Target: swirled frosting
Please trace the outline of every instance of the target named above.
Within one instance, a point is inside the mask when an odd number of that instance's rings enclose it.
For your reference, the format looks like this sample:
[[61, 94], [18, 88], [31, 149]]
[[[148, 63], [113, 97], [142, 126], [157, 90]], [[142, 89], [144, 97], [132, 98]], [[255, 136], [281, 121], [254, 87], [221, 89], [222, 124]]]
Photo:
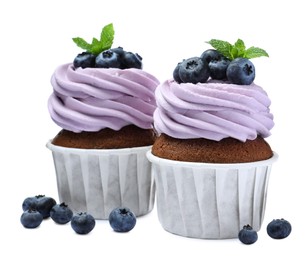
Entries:
[[89, 131], [92, 132], [98, 131], [104, 128], [110, 128], [114, 130], [118, 130], [127, 125], [133, 124], [144, 129], [149, 129], [153, 127], [153, 113], [156, 107], [154, 92], [159, 83], [156, 78], [143, 70], [135, 69], [129, 69], [123, 70], [110, 68], [110, 69], [87, 68], [83, 69], [79, 68], [75, 69], [72, 64], [65, 64], [58, 67], [52, 76], [51, 81], [54, 90], [48, 101], [48, 107], [51, 117], [58, 125], [64, 129], [75, 132]]
[[190, 84], [192, 83], [183, 83], [179, 84], [173, 80], [167, 80], [160, 85], [155, 92], [157, 104], [157, 108], [154, 113], [154, 124], [155, 128], [158, 133], [164, 133], [175, 138], [183, 139], [200, 138], [204, 138], [218, 141], [227, 137], [231, 137], [243, 141], [255, 139], [259, 135], [263, 137], [269, 137], [271, 128], [274, 127], [273, 116], [270, 112], [269, 107], [271, 102], [266, 92], [259, 86], [253, 83], [250, 86], [230, 84], [220, 81], [215, 81], [211, 80], [206, 83]]

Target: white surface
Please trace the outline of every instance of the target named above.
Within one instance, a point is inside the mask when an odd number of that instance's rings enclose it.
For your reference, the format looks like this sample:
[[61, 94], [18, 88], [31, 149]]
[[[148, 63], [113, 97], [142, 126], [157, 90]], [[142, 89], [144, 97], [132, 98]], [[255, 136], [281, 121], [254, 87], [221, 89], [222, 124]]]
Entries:
[[[292, 259], [296, 256], [307, 257], [307, 162], [307, 94], [307, 75], [306, 26], [308, 22], [304, 0], [286, 1], [199, 1], [126, 1], [107, 1], [13, 0], [0, 2], [1, 60], [0, 64], [1, 86], [0, 116], [1, 122], [1, 167], [0, 198], [2, 207], [0, 217], [2, 240], [0, 254], [0, 259], [54, 259], [68, 257], [75, 259], [98, 259], [110, 257], [114, 259], [195, 259], [207, 258], [224, 259]], [[77, 236], [68, 225], [60, 226], [47, 219], [37, 230], [26, 230], [20, 225], [21, 203], [25, 197], [40, 194], [45, 194], [57, 198], [56, 181], [51, 153], [44, 145], [60, 130], [50, 119], [47, 108], [47, 100], [51, 92], [50, 77], [57, 65], [71, 61], [79, 51], [70, 38], [78, 36], [91, 40], [93, 36], [98, 37], [102, 26], [113, 21], [116, 32], [114, 46], [121, 45], [127, 50], [140, 53], [144, 59], [144, 69], [156, 75], [161, 80], [171, 77], [175, 65], [183, 59], [200, 54], [209, 47], [204, 41], [216, 38], [234, 42], [239, 38], [243, 39], [248, 47], [253, 45], [266, 49], [271, 58], [261, 58], [253, 60], [257, 70], [256, 83], [263, 86], [273, 101], [271, 107], [276, 124], [268, 141], [279, 155], [279, 159], [273, 167], [269, 184], [268, 200], [263, 227], [259, 233], [259, 240], [251, 246], [242, 245], [237, 239], [227, 240], [201, 240], [179, 237], [164, 231], [159, 224], [155, 208], [149, 215], [138, 219], [136, 227], [129, 234], [115, 234], [107, 222], [99, 221], [93, 231], [87, 236]], [[286, 240], [276, 241], [266, 235], [266, 224], [273, 219], [282, 217], [290, 221], [293, 228], [291, 235]]]

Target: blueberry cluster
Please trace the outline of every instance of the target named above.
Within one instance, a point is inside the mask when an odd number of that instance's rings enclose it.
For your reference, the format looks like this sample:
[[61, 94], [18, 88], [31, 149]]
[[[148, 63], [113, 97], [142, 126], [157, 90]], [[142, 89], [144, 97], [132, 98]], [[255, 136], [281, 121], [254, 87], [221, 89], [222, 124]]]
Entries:
[[[287, 220], [283, 219], [274, 219], [274, 220], [270, 222], [267, 226], [267, 233], [271, 238], [276, 239], [283, 239], [289, 236], [291, 232], [292, 228], [290, 223]], [[238, 237], [241, 242], [248, 245], [255, 243], [258, 239], [258, 235], [256, 231], [249, 225], [245, 225], [239, 232]]]
[[179, 63], [177, 65], [173, 72], [173, 77], [176, 82], [181, 83], [205, 83], [210, 78], [218, 80], [225, 80], [231, 83], [241, 85], [250, 85], [254, 81], [255, 75], [255, 68], [253, 64], [249, 59], [245, 58], [237, 58], [231, 61], [216, 50], [212, 49], [208, 49], [202, 53], [200, 57], [194, 57], [186, 59]]
[[36, 195], [38, 196], [29, 197], [24, 200], [22, 204], [22, 208], [24, 212], [22, 214], [20, 219], [23, 226], [27, 228], [36, 228], [42, 223], [43, 219], [46, 219], [50, 217], [58, 224], [64, 224], [68, 223], [71, 219], [73, 215], [72, 211], [65, 203], [57, 204], [55, 200], [51, 197], [43, 195]]
[[54, 205], [56, 205], [56, 201], [52, 198], [44, 195], [36, 195], [38, 196], [29, 197], [24, 200], [22, 204], [22, 208], [24, 212], [22, 214], [20, 220], [23, 226], [27, 228], [36, 228], [42, 223], [43, 219], [50, 217], [50, 212]]
[[103, 51], [97, 55], [95, 55], [89, 52], [83, 52], [77, 55], [74, 60], [73, 64], [75, 68], [81, 67], [82, 68], [112, 68], [127, 69], [131, 68], [142, 69], [142, 58], [139, 54], [125, 51], [122, 47], [116, 47], [118, 48], [113, 48]]
[[[57, 204], [53, 198], [42, 195], [36, 195], [38, 196], [29, 197], [24, 200], [22, 204], [22, 208], [24, 212], [22, 214], [20, 220], [22, 224], [25, 228], [36, 228], [42, 223], [43, 219], [51, 218], [55, 223], [60, 224], [65, 224], [71, 221], [71, 226], [74, 231], [78, 234], [87, 234], [93, 230], [96, 223], [94, 218], [92, 215], [85, 212], [79, 212], [74, 215], [71, 209], [64, 203]], [[114, 231], [119, 232], [128, 232], [134, 228], [136, 224], [136, 217], [134, 213], [129, 209], [125, 207], [118, 207], [111, 212], [109, 216], [109, 221], [110, 225]]]

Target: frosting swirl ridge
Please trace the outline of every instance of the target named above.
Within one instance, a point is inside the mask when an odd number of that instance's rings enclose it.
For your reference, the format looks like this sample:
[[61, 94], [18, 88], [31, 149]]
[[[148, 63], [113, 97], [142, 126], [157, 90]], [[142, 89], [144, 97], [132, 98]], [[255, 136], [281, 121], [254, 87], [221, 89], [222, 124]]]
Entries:
[[220, 81], [211, 80], [206, 83], [201, 83], [195, 84], [189, 83], [179, 84], [173, 80], [168, 80], [159, 85], [155, 93], [156, 96], [157, 108], [154, 113], [154, 124], [155, 128], [158, 133], [164, 133], [175, 138], [183, 139], [200, 138], [204, 138], [219, 141], [224, 138], [231, 137], [241, 141], [252, 140], [258, 136], [267, 137], [270, 135], [270, 131], [274, 125], [273, 118], [269, 108], [271, 102], [266, 93], [261, 87], [253, 83], [250, 86], [230, 84]]
[[98, 131], [104, 128], [110, 128], [114, 130], [118, 130], [127, 125], [133, 124], [141, 128], [148, 129], [153, 128], [153, 113], [156, 107], [154, 92], [159, 82], [154, 76], [140, 69], [128, 69], [124, 70], [111, 68], [109, 69], [87, 68], [83, 69], [79, 68], [75, 69], [71, 63], [59, 66], [52, 75], [51, 82], [54, 90], [48, 101], [48, 108], [52, 119], [61, 127], [69, 131], [78, 132], [86, 131], [93, 132]]

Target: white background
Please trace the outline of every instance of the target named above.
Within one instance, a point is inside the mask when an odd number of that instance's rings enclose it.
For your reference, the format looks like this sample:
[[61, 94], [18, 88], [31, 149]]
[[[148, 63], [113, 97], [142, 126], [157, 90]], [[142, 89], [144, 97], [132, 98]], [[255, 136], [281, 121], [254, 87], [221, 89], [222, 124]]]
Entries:
[[[307, 171], [307, 106], [307, 41], [307, 16], [303, 1], [296, 0], [290, 1], [194, 1], [139, 1], [135, 0], [111, 1], [67, 1], [12, 0], [0, 2], [0, 75], [1, 167], [0, 196], [1, 205], [0, 216], [1, 233], [0, 258], [7, 254], [8, 259], [63, 259], [67, 257], [77, 259], [133, 259], [224, 259], [271, 259], [286, 259], [301, 255], [303, 260], [307, 254]], [[234, 42], [239, 38], [243, 39], [248, 47], [252, 45], [266, 49], [271, 58], [254, 59], [257, 73], [255, 82], [263, 87], [272, 99], [271, 110], [275, 117], [275, 126], [268, 140], [272, 147], [280, 156], [278, 162], [274, 164], [270, 180], [266, 213], [258, 241], [250, 246], [243, 245], [237, 239], [225, 240], [202, 240], [185, 238], [173, 235], [163, 230], [157, 218], [156, 209], [146, 216], [138, 218], [136, 227], [126, 235], [113, 232], [107, 221], [98, 221], [94, 230], [88, 236], [81, 236], [74, 233], [69, 224], [64, 226], [57, 225], [51, 220], [44, 221], [39, 228], [33, 230], [23, 229], [19, 219], [22, 212], [21, 205], [25, 197], [43, 194], [57, 198], [56, 182], [51, 153], [44, 144], [61, 129], [51, 121], [47, 108], [47, 100], [52, 91], [50, 77], [57, 65], [71, 61], [81, 50], [72, 42], [71, 37], [81, 36], [90, 41], [93, 36], [98, 37], [102, 27], [110, 22], [114, 23], [116, 33], [113, 47], [121, 46], [130, 51], [137, 52], [143, 56], [144, 69], [155, 75], [162, 81], [171, 77], [175, 65], [183, 59], [199, 55], [209, 47], [205, 42], [213, 38]], [[278, 241], [271, 239], [266, 233], [266, 226], [273, 218], [285, 218], [291, 222], [293, 231], [287, 239]]]

